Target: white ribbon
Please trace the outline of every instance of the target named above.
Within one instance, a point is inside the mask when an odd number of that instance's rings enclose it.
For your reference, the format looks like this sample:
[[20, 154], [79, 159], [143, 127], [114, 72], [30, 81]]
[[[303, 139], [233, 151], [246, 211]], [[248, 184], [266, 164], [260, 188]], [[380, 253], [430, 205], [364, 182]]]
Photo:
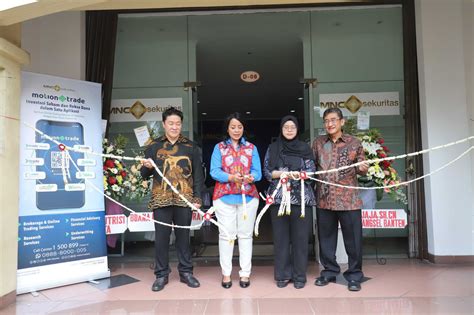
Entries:
[[241, 188], [241, 192], [243, 207], [243, 219], [246, 220], [247, 220], [248, 216], [247, 211], [247, 206], [244, 183], [242, 181]]
[[[416, 152], [378, 159], [367, 160], [338, 168], [328, 170], [313, 172], [308, 172], [307, 175], [316, 175], [336, 172], [358, 166], [364, 163], [371, 163], [385, 161], [390, 161], [418, 155], [460, 144], [474, 139], [474, 136], [470, 136], [463, 139], [446, 144], [423, 150]], [[434, 171], [411, 180], [390, 185], [374, 187], [347, 186], [320, 180], [316, 178], [308, 176], [308, 179], [314, 180], [326, 184], [351, 189], [369, 190], [374, 189], [383, 189], [397, 187], [411, 183], [433, 175], [460, 159], [474, 149], [474, 146], [470, 146], [467, 150], [453, 160], [447, 163]], [[118, 156], [111, 154], [106, 154], [67, 147], [66, 145], [65, 149], [77, 152], [86, 153], [98, 156], [107, 157], [121, 160], [144, 161], [145, 159], [137, 157]], [[258, 227], [261, 219], [273, 201], [278, 189], [283, 188], [281, 182], [281, 177], [277, 186], [271, 195], [265, 198], [261, 195], [263, 199], [271, 198], [272, 202], [266, 204], [257, 217], [255, 225], [255, 235], [258, 236]], [[197, 208], [184, 197], [177, 190], [161, 172], [153, 161], [152, 165], [157, 172], [170, 186], [175, 193], [192, 209], [203, 215], [206, 213]], [[27, 126], [51, 141], [59, 145], [60, 143], [36, 128], [28, 124], [23, 122]], [[302, 183], [301, 187], [302, 193], [302, 210], [301, 217], [304, 217], [304, 188], [303, 179], [301, 179]], [[115, 202], [131, 212], [135, 212], [106, 195], [101, 193], [107, 198]], [[209, 220], [216, 225], [221, 226], [216, 220]], [[283, 205], [283, 197], [286, 193], [282, 190], [282, 203]], [[191, 228], [173, 225], [173, 227], [184, 228]], [[166, 225], [166, 223], [155, 221], [156, 223]], [[230, 234], [222, 227], [227, 236]], [[282, 176], [288, 176], [288, 173], [283, 173]], [[65, 169], [63, 169], [63, 179], [65, 175]], [[236, 238], [228, 238], [231, 242]], [[74, 163], [77, 169], [79, 168]], [[88, 183], [90, 181], [86, 179]]]

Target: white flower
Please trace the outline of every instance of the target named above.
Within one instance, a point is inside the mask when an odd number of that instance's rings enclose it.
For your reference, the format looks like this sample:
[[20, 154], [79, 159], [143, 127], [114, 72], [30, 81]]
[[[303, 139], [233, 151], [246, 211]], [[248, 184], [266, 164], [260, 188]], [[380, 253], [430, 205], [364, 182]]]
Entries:
[[121, 155], [122, 154], [124, 153], [124, 150], [120, 149], [117, 149], [117, 154]]
[[377, 153], [376, 151], [381, 149], [381, 148], [380, 144], [372, 142], [367, 142], [363, 141], [362, 143], [363, 149], [371, 155], [377, 155]]
[[137, 179], [135, 177], [131, 180], [132, 184], [133, 184], [137, 183]]
[[136, 187], [135, 186], [131, 186], [131, 191], [135, 191], [136, 189]]
[[114, 149], [113, 145], [109, 145], [106, 149], [106, 153], [108, 154], [112, 152]]
[[382, 171], [380, 171], [376, 173], [375, 176], [382, 179], [385, 178], [385, 173]]
[[118, 172], [117, 168], [111, 168], [110, 170], [113, 174], [117, 174]]
[[370, 168], [369, 166], [368, 173], [366, 174], [370, 175], [374, 175], [375, 173], [375, 168], [376, 167], [372, 166]]
[[123, 184], [125, 187], [130, 187], [131, 185], [130, 181], [124, 181]]
[[120, 191], [120, 187], [118, 185], [114, 184], [113, 186], [112, 184], [112, 190], [116, 192]]

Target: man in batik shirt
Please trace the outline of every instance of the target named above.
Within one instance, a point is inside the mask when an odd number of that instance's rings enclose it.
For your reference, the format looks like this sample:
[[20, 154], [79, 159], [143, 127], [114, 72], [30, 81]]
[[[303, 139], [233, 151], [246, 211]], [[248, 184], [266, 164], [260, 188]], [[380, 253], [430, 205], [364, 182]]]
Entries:
[[[361, 212], [362, 202], [359, 196], [358, 190], [331, 185], [318, 182], [316, 187], [317, 195], [317, 220], [320, 255], [320, 261], [324, 268], [314, 283], [318, 286], [324, 286], [331, 282], [335, 282], [337, 276], [340, 272], [340, 267], [336, 260], [336, 251], [338, 231], [338, 224], [340, 224], [349, 261], [348, 268], [343, 274], [348, 283], [348, 290], [353, 291], [360, 291], [363, 277], [362, 266], [362, 227]], [[318, 171], [338, 168], [360, 162], [365, 160], [363, 148], [360, 141], [355, 137], [343, 133], [342, 128], [345, 122], [341, 110], [337, 108], [330, 108], [325, 111], [323, 115], [324, 124], [327, 134], [314, 140], [312, 147], [316, 161], [316, 166]], [[327, 173], [318, 176], [319, 180], [346, 186], [358, 186], [357, 174], [366, 175], [369, 164], [365, 162], [363, 164], [336, 172]]]
[[[162, 123], [165, 134], [152, 142], [145, 151], [145, 160], [141, 169], [141, 174], [144, 179], [153, 175], [153, 185], [151, 199], [148, 208], [153, 211], [155, 220], [169, 224], [190, 226], [192, 218], [192, 212], [188, 205], [180, 196], [184, 197], [197, 208], [202, 207], [201, 195], [204, 185], [204, 176], [202, 168], [201, 150], [194, 142], [181, 135], [183, 117], [183, 113], [178, 109], [171, 107], [162, 113]], [[155, 265], [154, 272], [156, 279], [152, 286], [152, 291], [161, 291], [168, 282], [171, 270], [169, 264], [169, 244], [171, 227], [155, 223]], [[176, 248], [178, 259], [178, 269], [180, 281], [193, 288], [199, 287], [200, 283], [193, 275], [193, 267], [191, 259], [191, 253], [189, 235], [189, 229], [183, 228], [175, 228], [176, 242]], [[153, 161], [170, 183], [164, 181], [154, 168], [152, 163]], [[176, 188], [179, 194], [174, 192], [169, 183]]]

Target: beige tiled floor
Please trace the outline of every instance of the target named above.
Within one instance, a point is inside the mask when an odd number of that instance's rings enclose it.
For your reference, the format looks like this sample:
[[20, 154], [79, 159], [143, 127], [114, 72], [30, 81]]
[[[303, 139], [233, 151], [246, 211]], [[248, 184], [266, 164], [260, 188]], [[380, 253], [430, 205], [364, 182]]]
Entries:
[[317, 287], [312, 284], [320, 269], [313, 262], [308, 271], [308, 283], [304, 289], [296, 290], [291, 284], [286, 288], [280, 289], [275, 286], [272, 266], [254, 266], [250, 287], [244, 290], [238, 286], [238, 269], [234, 268], [234, 286], [227, 290], [220, 287], [221, 276], [219, 266], [196, 266], [194, 273], [201, 283], [201, 288], [192, 289], [179, 282], [176, 269], [174, 264], [169, 283], [162, 292], [154, 292], [150, 290], [154, 277], [148, 263], [131, 263], [111, 265], [112, 275], [125, 274], [141, 281], [114, 288], [102, 290], [89, 283], [84, 283], [41, 291], [36, 298], [29, 294], [18, 295], [16, 303], [0, 311], [0, 314], [474, 314], [474, 266], [434, 265], [415, 260], [399, 259], [389, 259], [386, 265], [379, 265], [373, 260], [364, 261], [364, 274], [371, 279], [364, 284], [361, 292], [349, 292], [345, 285], [331, 283], [325, 287]]

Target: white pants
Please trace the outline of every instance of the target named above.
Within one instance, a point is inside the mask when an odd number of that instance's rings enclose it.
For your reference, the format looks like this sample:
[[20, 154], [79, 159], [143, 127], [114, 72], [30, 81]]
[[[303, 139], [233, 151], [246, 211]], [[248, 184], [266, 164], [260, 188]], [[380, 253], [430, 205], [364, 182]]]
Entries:
[[[231, 237], [235, 236], [238, 238], [239, 258], [240, 269], [239, 274], [240, 277], [249, 277], [251, 272], [251, 268], [252, 250], [254, 225], [259, 202], [258, 198], [253, 198], [247, 205], [247, 219], [244, 220], [243, 213], [243, 204], [232, 205], [227, 204], [218, 199], [213, 202], [216, 209], [216, 215], [218, 222], [224, 226]], [[234, 243], [229, 241], [225, 232], [219, 227], [219, 249], [220, 263], [223, 276], [230, 276], [232, 271], [232, 262]]]

